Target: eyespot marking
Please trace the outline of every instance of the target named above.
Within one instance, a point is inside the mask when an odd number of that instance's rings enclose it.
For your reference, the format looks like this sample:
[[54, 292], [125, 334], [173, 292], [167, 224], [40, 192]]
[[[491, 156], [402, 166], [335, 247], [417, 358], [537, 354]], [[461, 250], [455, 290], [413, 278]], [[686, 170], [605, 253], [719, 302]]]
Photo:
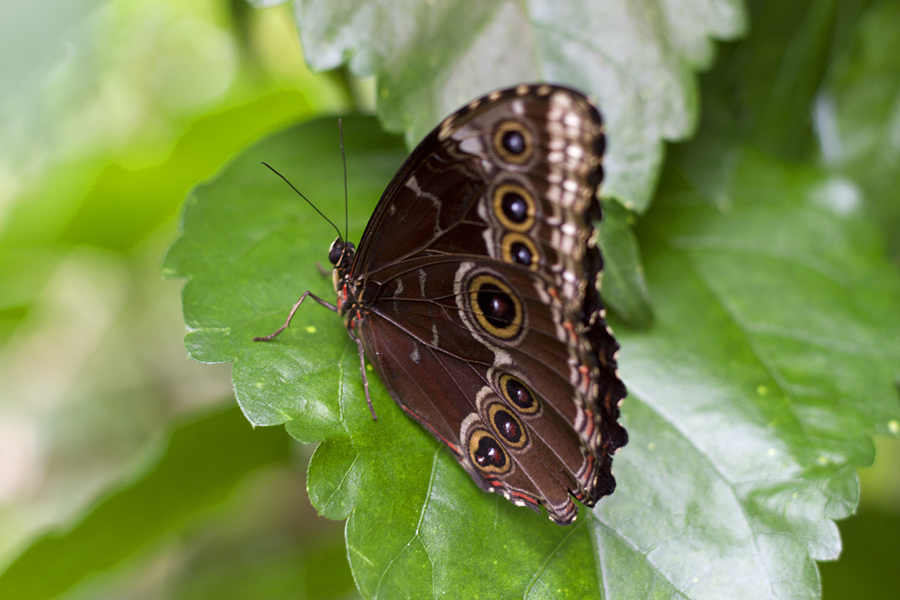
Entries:
[[536, 205], [533, 195], [523, 186], [512, 182], [505, 182], [495, 187], [492, 195], [494, 215], [505, 229], [518, 232], [527, 232], [535, 225]]
[[501, 238], [501, 257], [507, 262], [521, 265], [527, 267], [533, 271], [537, 270], [540, 264], [540, 254], [536, 245], [532, 239], [520, 233], [514, 232], [508, 232]]
[[490, 425], [493, 429], [495, 434], [501, 438], [512, 447], [518, 449], [524, 448], [528, 443], [528, 439], [527, 430], [519, 418], [504, 405], [499, 402], [495, 402], [488, 407], [488, 420]]
[[494, 475], [501, 475], [507, 473], [511, 469], [512, 463], [507, 453], [496, 439], [485, 429], [477, 428], [472, 433], [467, 443], [469, 457], [475, 467], [483, 473]]
[[493, 136], [493, 146], [500, 159], [506, 162], [518, 165], [526, 163], [533, 156], [533, 136], [530, 130], [518, 121], [509, 119], [500, 122], [495, 128]]
[[537, 397], [531, 389], [526, 384], [516, 377], [508, 373], [502, 373], [497, 380], [497, 384], [504, 398], [519, 412], [526, 415], [535, 415], [540, 411], [541, 407], [540, 403]]
[[496, 276], [488, 273], [481, 273], [471, 278], [467, 284], [468, 307], [474, 316], [477, 324], [485, 332], [496, 338], [510, 340], [522, 333], [524, 316], [522, 303], [511, 287]]

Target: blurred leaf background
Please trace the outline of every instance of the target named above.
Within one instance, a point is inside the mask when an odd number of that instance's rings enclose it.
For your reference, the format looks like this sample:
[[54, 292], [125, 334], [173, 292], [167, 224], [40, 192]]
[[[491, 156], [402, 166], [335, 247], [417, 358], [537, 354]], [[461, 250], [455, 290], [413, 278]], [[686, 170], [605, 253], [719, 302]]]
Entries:
[[[179, 281], [165, 281], [159, 266], [176, 233], [180, 204], [192, 186], [216, 173], [234, 152], [269, 132], [316, 115], [344, 112], [354, 106], [347, 86], [338, 75], [312, 75], [305, 69], [289, 7], [256, 9], [243, 1], [43, 1], [0, 5], [0, 448], [0, 572], [49, 531], [52, 537], [28, 550], [34, 561], [16, 566], [40, 577], [41, 559], [63, 561], [70, 580], [50, 581], [33, 597], [49, 597], [94, 572], [66, 596], [95, 598], [356, 597], [346, 562], [341, 524], [317, 518], [305, 491], [305, 465], [311, 450], [291, 442], [281, 429], [251, 429], [233, 402], [229, 365], [207, 366], [186, 359]], [[61, 547], [52, 542], [74, 527], [80, 535]]]
[[[60, 580], [47, 580], [39, 597], [98, 598], [357, 597], [345, 556], [342, 525], [316, 517], [304, 488], [309, 449], [291, 442], [280, 428], [252, 430], [234, 406], [229, 365], [202, 365], [186, 360], [179, 295], [181, 281], [163, 281], [159, 265], [176, 232], [180, 204], [193, 185], [214, 175], [234, 153], [262, 136], [296, 122], [371, 105], [371, 92], [339, 71], [314, 76], [305, 68], [290, 7], [254, 8], [243, 0], [160, 0], [39, 2], [0, 4], [0, 571], [21, 557], [8, 579], [35, 577], [43, 559], [65, 563]], [[840, 562], [821, 565], [825, 597], [893, 598], [897, 588], [896, 554], [900, 546], [900, 442], [879, 438], [876, 465], [862, 470], [860, 515], [839, 524], [846, 545]], [[897, 61], [875, 43], [859, 48], [863, 59], [831, 71], [832, 88], [862, 115], [892, 104]], [[874, 196], [898, 183], [884, 164], [875, 164], [860, 150], [877, 131], [859, 130], [838, 167], [870, 184]], [[875, 205], [898, 265], [898, 202]], [[856, 87], [861, 65], [891, 75], [882, 87]], [[869, 18], [862, 39], [884, 39], [887, 19]], [[734, 78], [749, 77], [764, 57], [748, 57]], [[785, 124], [769, 123], [759, 144], [765, 148], [767, 132], [784, 132]], [[896, 146], [878, 154], [888, 166], [897, 158]], [[818, 104], [825, 114], [832, 99], [824, 94]]]

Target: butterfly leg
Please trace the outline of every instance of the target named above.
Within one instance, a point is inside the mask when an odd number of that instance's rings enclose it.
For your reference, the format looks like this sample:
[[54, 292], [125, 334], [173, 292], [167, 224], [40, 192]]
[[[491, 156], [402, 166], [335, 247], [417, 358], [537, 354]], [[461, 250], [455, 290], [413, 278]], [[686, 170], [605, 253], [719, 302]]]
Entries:
[[365, 366], [364, 356], [364, 351], [361, 339], [351, 333], [351, 336], [357, 343], [360, 362], [360, 369], [363, 381], [366, 400], [373, 420], [378, 420], [372, 404], [370, 396], [369, 387]]
[[307, 290], [293, 306], [284, 324], [270, 335], [266, 336], [254, 337], [254, 341], [270, 341], [278, 335], [288, 327], [294, 315], [304, 300], [309, 296], [321, 305], [335, 312], [339, 311], [336, 306], [318, 297]]

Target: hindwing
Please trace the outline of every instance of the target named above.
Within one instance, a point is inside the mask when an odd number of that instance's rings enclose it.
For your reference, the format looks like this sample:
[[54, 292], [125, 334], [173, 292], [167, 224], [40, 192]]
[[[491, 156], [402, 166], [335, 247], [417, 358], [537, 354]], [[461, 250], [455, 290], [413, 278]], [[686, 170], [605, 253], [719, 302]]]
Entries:
[[625, 389], [616, 372], [617, 344], [606, 324], [604, 308], [597, 289], [603, 265], [593, 224], [602, 217], [596, 191], [602, 177], [603, 130], [599, 113], [587, 98], [574, 90], [552, 85], [522, 86], [492, 93], [455, 112], [424, 139], [391, 182], [375, 210], [352, 260], [334, 260], [338, 273], [339, 309], [396, 402], [448, 447], [480, 487], [536, 509], [542, 504], [556, 523], [569, 524], [578, 513], [572, 497], [590, 506], [614, 490], [611, 457], [628, 439], [617, 420]]

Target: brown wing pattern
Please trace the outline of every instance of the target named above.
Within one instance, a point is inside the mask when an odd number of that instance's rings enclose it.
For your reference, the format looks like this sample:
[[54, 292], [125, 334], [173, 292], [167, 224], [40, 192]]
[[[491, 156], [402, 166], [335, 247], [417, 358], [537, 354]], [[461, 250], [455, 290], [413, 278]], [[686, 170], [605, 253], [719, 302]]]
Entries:
[[590, 506], [616, 487], [611, 472], [612, 454], [628, 440], [617, 420], [625, 389], [615, 372], [617, 344], [607, 326], [597, 286], [602, 264], [592, 223], [601, 217], [596, 191], [602, 175], [603, 132], [599, 114], [583, 94], [561, 87], [540, 84], [499, 91], [473, 102], [447, 119], [423, 141], [388, 187], [368, 225], [351, 268], [342, 274], [347, 298], [340, 307], [397, 403], [448, 446], [482, 489], [501, 493], [519, 505], [544, 506], [553, 520], [568, 525], [578, 513], [572, 497]]
[[[569, 494], [590, 505], [613, 491], [615, 484], [610, 472], [611, 455], [622, 442], [624, 431], [602, 408], [605, 403], [613, 406], [617, 417], [618, 385], [601, 397], [599, 364], [588, 338], [573, 333], [581, 329], [578, 321], [567, 315], [545, 278], [524, 268], [512, 268], [496, 261], [470, 257], [461, 260], [444, 256], [413, 259], [399, 263], [410, 268], [387, 279], [383, 285], [369, 284], [368, 293], [377, 296], [357, 330], [370, 358], [397, 402], [448, 446], [481, 487], [503, 493], [516, 503], [534, 506], [542, 503], [556, 522], [570, 523], [576, 513]], [[491, 291], [493, 286], [516, 296], [511, 311], [493, 320], [508, 331], [492, 331], [490, 302], [479, 302], [478, 280]], [[498, 455], [503, 468], [481, 465], [473, 454], [472, 432], [485, 430], [502, 450]], [[524, 407], [509, 390], [509, 382], [525, 391]], [[491, 420], [491, 410], [502, 409], [506, 427]]]

